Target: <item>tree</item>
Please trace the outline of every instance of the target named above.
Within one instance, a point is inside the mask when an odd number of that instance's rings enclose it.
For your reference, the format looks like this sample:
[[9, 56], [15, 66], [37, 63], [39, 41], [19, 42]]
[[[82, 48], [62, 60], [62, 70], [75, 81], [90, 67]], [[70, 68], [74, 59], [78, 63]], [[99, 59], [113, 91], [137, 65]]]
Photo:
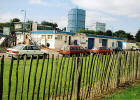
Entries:
[[48, 21], [43, 21], [42, 20], [41, 25], [45, 25], [50, 26], [54, 29], [57, 29], [58, 25], [56, 23], [46, 22]]
[[20, 19], [16, 18], [14, 18], [10, 20], [11, 23], [16, 22], [20, 22]]
[[93, 30], [89, 30], [81, 29], [77, 32], [82, 33], [87, 33], [91, 34], [95, 34], [97, 33]]
[[25, 27], [26, 31], [30, 32], [32, 29], [32, 25], [33, 21], [29, 20], [26, 22], [26, 29]]
[[108, 36], [112, 36], [112, 34], [113, 34], [111, 30], [107, 30], [104, 35]]
[[134, 40], [134, 36], [129, 33], [126, 33], [128, 40]]
[[121, 38], [127, 38], [127, 35], [125, 31], [123, 30], [120, 30], [116, 31], [114, 35]]
[[61, 29], [63, 30], [61, 31], [66, 31], [66, 27], [65, 27]]
[[96, 31], [96, 35], [104, 35], [104, 32], [102, 31]]
[[46, 25], [50, 26], [51, 24], [50, 23], [46, 21], [42, 21], [41, 24], [42, 25]]
[[140, 42], [140, 30], [139, 28], [138, 33], [137, 31], [135, 38], [136, 36], [136, 41], [139, 42]]

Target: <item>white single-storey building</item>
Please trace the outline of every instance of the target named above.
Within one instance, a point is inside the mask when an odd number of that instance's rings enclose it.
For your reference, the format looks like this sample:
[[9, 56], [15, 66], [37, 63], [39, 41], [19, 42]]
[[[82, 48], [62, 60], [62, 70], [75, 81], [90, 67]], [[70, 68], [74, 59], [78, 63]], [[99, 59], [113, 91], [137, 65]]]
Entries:
[[50, 31], [33, 31], [30, 33], [33, 40], [37, 42], [39, 45], [43, 45], [47, 46], [49, 44], [50, 45], [49, 48], [56, 49], [58, 48], [59, 49], [64, 45], [70, 45], [71, 44], [72, 36], [76, 34], [75, 33], [67, 32], [58, 31], [52, 30], [48, 30]]
[[79, 33], [67, 32], [52, 30], [48, 30], [46, 31], [33, 31], [30, 33], [33, 40], [40, 45], [44, 45], [47, 46], [49, 44], [50, 45], [49, 48], [56, 49], [60, 49], [62, 46], [67, 45], [80, 45], [84, 47], [89, 49], [96, 48], [101, 46], [105, 46], [110, 48], [111, 47], [119, 47], [123, 48], [123, 44], [122, 43], [127, 40], [127, 39], [115, 37], [107, 36], [103, 36], [84, 33]]
[[122, 43], [123, 47], [122, 45], [123, 49], [132, 49], [132, 47], [137, 47], [136, 43], [134, 42], [129, 42], [123, 41]]

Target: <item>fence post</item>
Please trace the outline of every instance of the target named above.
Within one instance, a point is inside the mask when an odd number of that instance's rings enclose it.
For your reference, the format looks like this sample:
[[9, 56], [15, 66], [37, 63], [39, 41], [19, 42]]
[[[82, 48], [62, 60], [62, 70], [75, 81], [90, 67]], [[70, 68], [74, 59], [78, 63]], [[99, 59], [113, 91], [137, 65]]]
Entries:
[[9, 81], [8, 94], [8, 100], [10, 100], [11, 87], [11, 83], [12, 79], [11, 78], [12, 76], [13, 64], [14, 59], [12, 55], [11, 62], [9, 73]]
[[0, 100], [2, 100], [3, 90], [3, 77], [4, 65], [4, 54], [1, 59], [0, 74]]
[[120, 75], [121, 63], [121, 57], [119, 52], [118, 58], [119, 56], [118, 60], [117, 73], [117, 88], [119, 86], [120, 82]]
[[76, 74], [75, 87], [75, 95], [73, 96], [75, 96], [73, 100], [80, 100], [80, 86], [81, 82], [82, 70], [83, 64], [82, 66], [83, 62], [83, 59], [80, 59], [78, 56], [77, 63], [77, 69]]
[[139, 78], [138, 77], [138, 59], [139, 55], [138, 54], [138, 50], [136, 53], [136, 68], [135, 79]]

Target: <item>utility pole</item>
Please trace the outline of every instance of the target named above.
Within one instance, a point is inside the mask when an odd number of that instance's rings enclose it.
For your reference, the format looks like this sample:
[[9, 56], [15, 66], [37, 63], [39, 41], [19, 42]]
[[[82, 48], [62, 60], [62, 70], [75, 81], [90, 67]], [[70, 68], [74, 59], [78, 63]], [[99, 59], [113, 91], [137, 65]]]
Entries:
[[26, 25], [26, 10], [21, 10], [21, 12], [24, 12], [24, 18], [23, 31], [24, 37], [24, 41], [25, 43], [26, 35], [25, 37]]

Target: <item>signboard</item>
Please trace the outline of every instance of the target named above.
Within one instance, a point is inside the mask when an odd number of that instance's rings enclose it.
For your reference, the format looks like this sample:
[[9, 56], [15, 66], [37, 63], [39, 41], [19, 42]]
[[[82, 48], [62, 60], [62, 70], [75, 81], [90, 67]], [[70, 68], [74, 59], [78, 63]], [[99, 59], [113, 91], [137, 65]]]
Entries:
[[3, 30], [3, 35], [9, 35], [10, 33], [10, 27], [4, 27]]
[[22, 29], [22, 24], [20, 23], [18, 24], [14, 24], [16, 30], [17, 29]]
[[86, 38], [82, 37], [80, 37], [80, 43], [82, 44], [86, 44]]

